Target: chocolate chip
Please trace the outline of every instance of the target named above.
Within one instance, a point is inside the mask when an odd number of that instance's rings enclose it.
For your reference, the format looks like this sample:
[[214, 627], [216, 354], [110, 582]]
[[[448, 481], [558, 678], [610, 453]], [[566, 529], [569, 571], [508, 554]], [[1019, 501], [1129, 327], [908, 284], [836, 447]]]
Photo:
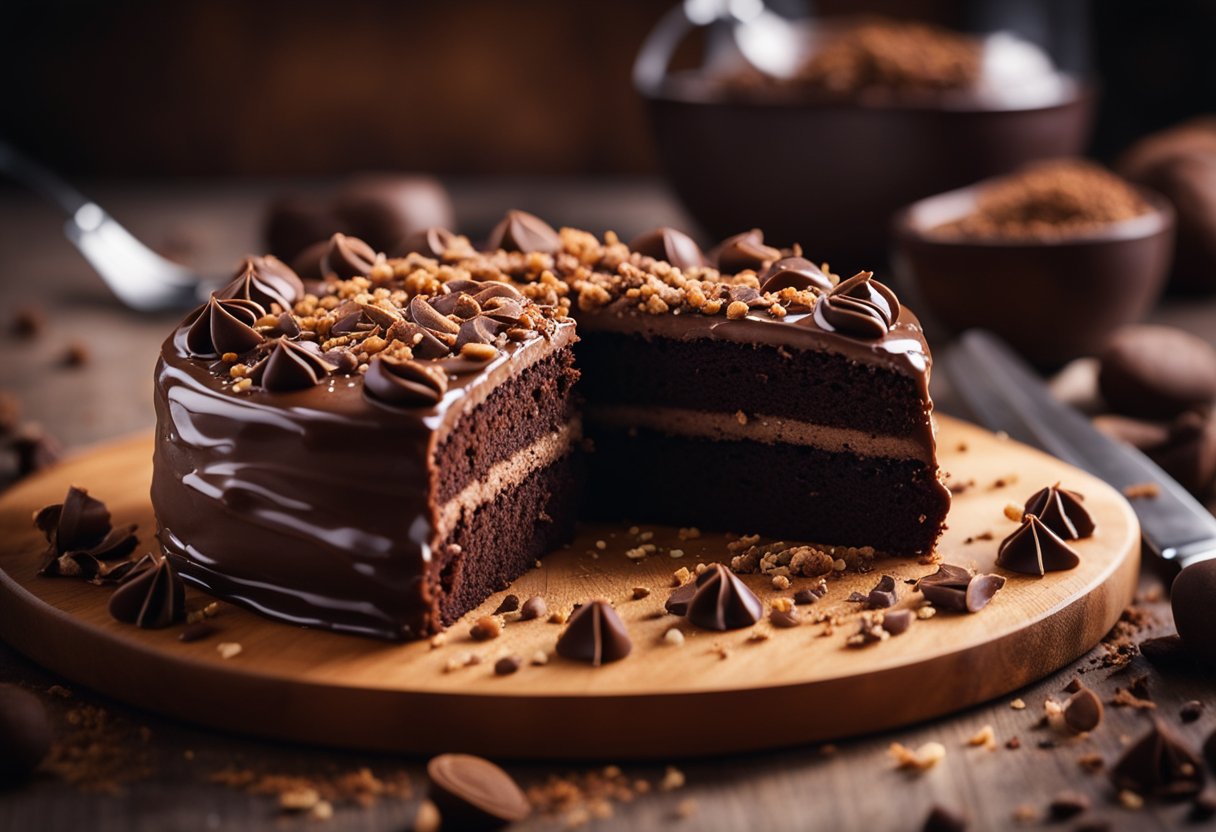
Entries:
[[910, 610], [897, 610], [886, 612], [883, 617], [882, 626], [890, 635], [895, 636], [901, 635], [906, 632], [910, 627], [914, 616]]
[[793, 597], [794, 603], [801, 606], [813, 604], [818, 600], [820, 596], [816, 595], [812, 590], [804, 588], [796, 591]]
[[1184, 723], [1196, 722], [1204, 713], [1205, 707], [1204, 703], [1198, 700], [1191, 700], [1182, 705], [1179, 712], [1180, 718]]
[[781, 628], [792, 628], [801, 625], [801, 617], [795, 608], [791, 607], [790, 609], [786, 610], [774, 608], [770, 612], [770, 621], [774, 627]]
[[1139, 647], [1141, 654], [1151, 663], [1160, 670], [1174, 672], [1187, 672], [1195, 669], [1197, 662], [1197, 657], [1184, 646], [1179, 636], [1175, 635], [1151, 638], [1140, 643]]
[[492, 614], [499, 615], [519, 610], [520, 606], [520, 600], [518, 596], [514, 594], [507, 594], [502, 600]]
[[962, 814], [935, 804], [931, 809], [922, 827], [922, 832], [965, 832], [969, 824], [968, 819]]
[[1170, 419], [1192, 407], [1206, 405], [1216, 400], [1216, 349], [1202, 339], [1181, 330], [1162, 326], [1129, 326], [1116, 332], [1100, 359], [1099, 386], [1104, 398], [1113, 409], [1125, 415], [1147, 418]]
[[895, 580], [891, 575], [883, 575], [875, 586], [866, 597], [866, 606], [870, 609], [884, 609], [894, 606], [897, 600]]
[[12, 684], [0, 684], [0, 750], [0, 783], [13, 783], [22, 780], [32, 773], [49, 751], [54, 735], [45, 707], [37, 696]]
[[511, 655], [500, 658], [495, 664], [494, 669], [495, 675], [511, 675], [518, 671], [524, 662], [521, 657], [515, 655]]
[[443, 828], [462, 829], [484, 829], [497, 828], [526, 819], [531, 814], [531, 807], [524, 793], [510, 776], [498, 766], [485, 759], [466, 754], [444, 754], [429, 760], [426, 771], [430, 782], [429, 796], [438, 808], [443, 820]]
[[1083, 684], [1079, 678], [1075, 677], [1062, 689], [1066, 692], [1071, 694], [1077, 692], [1083, 688]]
[[204, 621], [199, 621], [187, 625], [181, 632], [178, 637], [181, 642], [186, 643], [190, 643], [205, 639], [219, 632], [219, 628], [210, 622]]
[[1171, 589], [1171, 604], [1178, 634], [1188, 651], [1210, 662], [1216, 662], [1216, 606], [1212, 600], [1216, 595], [1216, 560], [1206, 560], [1191, 565], [1181, 571], [1174, 580]]
[[632, 591], [631, 596], [633, 600], [640, 600], [647, 597], [651, 594], [651, 590], [646, 587], [639, 586], [633, 588]]
[[548, 609], [547, 604], [544, 598], [540, 596], [532, 596], [523, 603], [520, 612], [520, 616], [521, 620], [531, 620], [544, 617], [548, 614]]
[[1093, 691], [1081, 686], [1065, 703], [1063, 707], [1063, 715], [1065, 723], [1074, 731], [1078, 733], [1085, 733], [1093, 731], [1102, 721], [1104, 710], [1102, 702]]
[[1067, 790], [1059, 793], [1050, 802], [1048, 811], [1052, 818], [1058, 820], [1064, 820], [1072, 818], [1087, 811], [1090, 807], [1091, 803], [1087, 795], [1076, 791]]

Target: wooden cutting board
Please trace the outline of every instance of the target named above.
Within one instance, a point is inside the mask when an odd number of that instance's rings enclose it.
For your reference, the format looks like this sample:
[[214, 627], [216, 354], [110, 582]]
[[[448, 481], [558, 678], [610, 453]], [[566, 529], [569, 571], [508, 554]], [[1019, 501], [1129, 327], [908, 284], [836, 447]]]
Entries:
[[[940, 614], [917, 622], [902, 636], [859, 649], [844, 646], [857, 627], [857, 605], [845, 601], [851, 591], [867, 592], [883, 573], [897, 577], [901, 607], [920, 600], [901, 579], [923, 576], [936, 567], [914, 561], [881, 560], [873, 573], [831, 580], [826, 598], [802, 611], [846, 615], [828, 635], [824, 622], [775, 631], [766, 620], [755, 628], [727, 633], [704, 632], [662, 612], [673, 570], [727, 557], [725, 535], [707, 531], [698, 539], [680, 541], [674, 529], [645, 527], [661, 550], [683, 549], [680, 560], [663, 553], [632, 561], [623, 553], [638, 542], [624, 526], [584, 527], [574, 545], [551, 555], [507, 590], [523, 599], [538, 593], [556, 610], [596, 596], [613, 600], [636, 645], [629, 659], [596, 669], [552, 655], [561, 626], [544, 620], [508, 623], [499, 639], [473, 642], [468, 625], [498, 607], [500, 592], [448, 631], [444, 645], [393, 644], [287, 626], [226, 604], [213, 620], [221, 632], [200, 642], [180, 643], [181, 628], [142, 630], [113, 621], [105, 611], [110, 590], [71, 579], [36, 577], [43, 539], [29, 521], [37, 507], [61, 500], [69, 484], [80, 485], [108, 504], [116, 523], [139, 522], [142, 550], [154, 544], [154, 520], [148, 498], [153, 440], [145, 435], [97, 448], [21, 483], [0, 497], [0, 638], [65, 678], [143, 708], [231, 731], [306, 742], [413, 753], [464, 751], [511, 758], [662, 758], [725, 753], [838, 739], [944, 715], [1016, 690], [1084, 654], [1110, 629], [1135, 591], [1140, 531], [1124, 497], [1092, 477], [1041, 453], [956, 420], [940, 419], [940, 459], [953, 484], [968, 483], [953, 505], [939, 550], [942, 560], [993, 572], [998, 541], [1015, 527], [1002, 508], [1055, 481], [1083, 493], [1099, 527], [1095, 537], [1074, 544], [1083, 561], [1077, 569], [1040, 578], [1015, 575], [987, 608], [975, 615]], [[545, 666], [526, 664], [512, 676], [494, 675], [495, 659], [511, 653], [529, 659], [540, 650], [551, 656]], [[763, 576], [744, 578], [766, 603], [812, 582], [803, 578], [781, 593]], [[682, 646], [667, 645], [661, 637], [675, 625], [687, 636]], [[217, 649], [220, 642], [241, 644], [240, 654], [225, 660]], [[190, 589], [187, 606], [199, 608], [210, 599]], [[648, 598], [631, 600], [638, 585], [652, 589]]]

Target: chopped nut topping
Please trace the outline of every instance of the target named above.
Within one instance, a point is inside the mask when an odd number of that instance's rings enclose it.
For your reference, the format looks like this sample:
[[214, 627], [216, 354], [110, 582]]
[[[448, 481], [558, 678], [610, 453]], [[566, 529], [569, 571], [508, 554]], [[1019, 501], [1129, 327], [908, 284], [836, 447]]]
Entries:
[[233, 642], [222, 642], [216, 645], [217, 651], [223, 659], [232, 659], [241, 653], [243, 649], [241, 644]]
[[502, 631], [502, 624], [500, 619], [495, 616], [483, 616], [474, 623], [470, 630], [470, 634], [473, 639], [479, 641], [491, 640], [498, 637]]
[[925, 771], [931, 768], [946, 757], [946, 749], [942, 744], [935, 742], [927, 742], [915, 750], [910, 749], [897, 742], [890, 745], [889, 752], [899, 768], [917, 771]]

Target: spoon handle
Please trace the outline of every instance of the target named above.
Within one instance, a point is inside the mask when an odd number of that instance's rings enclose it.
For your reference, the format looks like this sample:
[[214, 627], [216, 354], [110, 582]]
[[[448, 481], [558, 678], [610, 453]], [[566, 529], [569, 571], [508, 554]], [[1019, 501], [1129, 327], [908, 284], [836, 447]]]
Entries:
[[58, 175], [5, 142], [0, 141], [0, 171], [57, 205], [70, 217], [91, 201]]

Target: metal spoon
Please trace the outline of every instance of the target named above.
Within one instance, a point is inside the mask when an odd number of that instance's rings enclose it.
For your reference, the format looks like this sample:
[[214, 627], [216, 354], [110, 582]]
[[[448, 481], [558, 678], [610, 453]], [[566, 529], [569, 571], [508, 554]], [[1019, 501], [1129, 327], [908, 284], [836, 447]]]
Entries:
[[190, 307], [202, 303], [216, 286], [188, 268], [161, 256], [137, 239], [98, 205], [51, 171], [4, 142], [0, 142], [0, 170], [49, 200], [66, 213], [65, 234], [124, 304], [142, 313]]

